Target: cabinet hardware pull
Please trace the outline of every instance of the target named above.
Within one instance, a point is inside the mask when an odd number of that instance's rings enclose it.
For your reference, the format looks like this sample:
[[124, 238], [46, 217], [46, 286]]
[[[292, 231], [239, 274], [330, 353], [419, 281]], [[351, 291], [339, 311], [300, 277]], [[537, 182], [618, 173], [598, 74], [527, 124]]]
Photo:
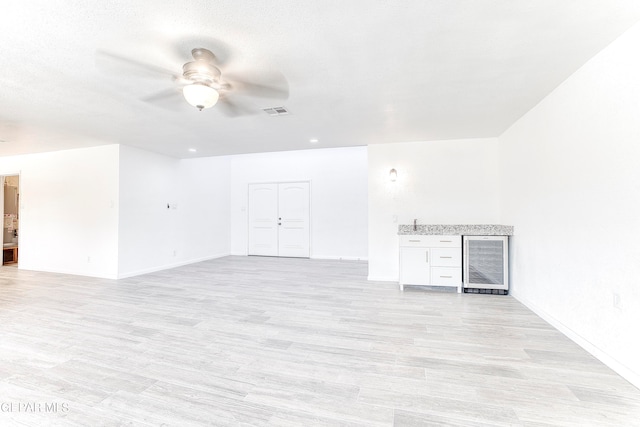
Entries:
[[411, 240], [410, 238], [409, 242], [420, 242], [420, 240]]
[[425, 252], [426, 256], [426, 263], [430, 262], [429, 261], [429, 252], [427, 251]]
[[453, 257], [449, 256], [442, 256], [439, 258], [444, 259], [450, 259]]
[[450, 240], [440, 240], [440, 242], [446, 243], [444, 242], [449, 243], [453, 241]]
[[440, 278], [452, 278], [452, 276], [440, 276]]

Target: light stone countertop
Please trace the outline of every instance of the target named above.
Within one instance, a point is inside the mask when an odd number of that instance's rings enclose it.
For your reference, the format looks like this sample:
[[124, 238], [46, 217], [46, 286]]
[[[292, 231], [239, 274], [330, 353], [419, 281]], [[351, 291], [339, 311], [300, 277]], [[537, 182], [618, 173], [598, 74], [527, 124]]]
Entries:
[[461, 224], [435, 224], [417, 224], [417, 230], [414, 230], [414, 225], [398, 225], [398, 235], [466, 235], [489, 236], [512, 236], [514, 228], [513, 226], [490, 224]]

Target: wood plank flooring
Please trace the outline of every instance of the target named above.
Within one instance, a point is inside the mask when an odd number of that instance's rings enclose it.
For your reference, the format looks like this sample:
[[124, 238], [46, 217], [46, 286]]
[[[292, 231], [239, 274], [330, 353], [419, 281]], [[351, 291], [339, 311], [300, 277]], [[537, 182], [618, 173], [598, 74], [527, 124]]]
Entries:
[[411, 288], [400, 293], [397, 284], [366, 281], [367, 266], [364, 262], [248, 257], [228, 257], [119, 281], [1, 268], [0, 273], [0, 425], [121, 426], [516, 426], [640, 426], [640, 391], [624, 380], [509, 296], [471, 295]]

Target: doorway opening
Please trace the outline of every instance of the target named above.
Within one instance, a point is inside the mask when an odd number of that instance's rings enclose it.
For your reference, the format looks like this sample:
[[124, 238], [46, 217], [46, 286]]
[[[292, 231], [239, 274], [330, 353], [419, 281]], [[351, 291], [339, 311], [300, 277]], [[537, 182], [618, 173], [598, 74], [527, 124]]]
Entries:
[[2, 183], [0, 183], [2, 188], [3, 216], [3, 247], [2, 266], [12, 266], [17, 267], [19, 258], [19, 226], [20, 220], [19, 216], [20, 196], [20, 184], [19, 175], [2, 176]]

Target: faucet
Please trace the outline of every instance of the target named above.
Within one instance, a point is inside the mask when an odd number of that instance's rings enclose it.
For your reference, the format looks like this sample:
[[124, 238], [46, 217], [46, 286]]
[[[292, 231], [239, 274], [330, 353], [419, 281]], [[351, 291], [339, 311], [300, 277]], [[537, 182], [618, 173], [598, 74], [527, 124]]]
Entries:
[[417, 219], [414, 219], [413, 230], [416, 231], [417, 231]]

